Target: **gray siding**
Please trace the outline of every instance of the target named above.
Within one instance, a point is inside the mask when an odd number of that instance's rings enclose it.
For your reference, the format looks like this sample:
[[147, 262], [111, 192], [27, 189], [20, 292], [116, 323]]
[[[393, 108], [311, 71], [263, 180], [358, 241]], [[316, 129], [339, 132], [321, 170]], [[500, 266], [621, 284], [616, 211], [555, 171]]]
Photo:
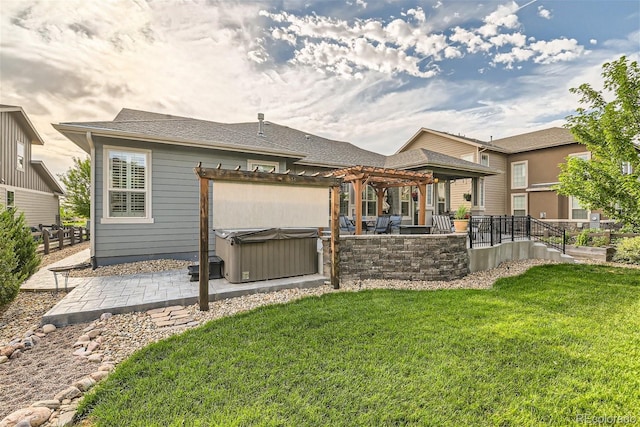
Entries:
[[[224, 169], [232, 169], [239, 165], [245, 170], [247, 166], [247, 157], [243, 157], [241, 153], [235, 154], [222, 153], [213, 150], [179, 147], [161, 144], [130, 142], [129, 147], [138, 149], [151, 150], [152, 215], [155, 223], [145, 224], [102, 224], [104, 187], [103, 182], [104, 164], [104, 145], [126, 148], [126, 141], [104, 138], [93, 138], [96, 146], [95, 167], [95, 217], [95, 256], [99, 265], [137, 260], [166, 258], [168, 257], [197, 260], [199, 241], [199, 182], [192, 169], [201, 161], [204, 167], [216, 167], [219, 162]], [[279, 161], [277, 159], [250, 155], [251, 160]], [[214, 233], [210, 233], [210, 253], [213, 254], [215, 247]], [[210, 187], [210, 201], [215, 190], [215, 182]], [[280, 168], [284, 167], [284, 162], [280, 162]]]
[[[49, 187], [32, 167], [30, 163], [32, 151], [31, 140], [14, 117], [15, 113], [4, 112], [0, 114], [0, 135], [1, 139], [0, 156], [0, 178], [5, 179], [5, 185], [51, 193], [53, 192]], [[24, 171], [17, 170], [17, 141], [24, 143], [25, 151], [25, 160]]]

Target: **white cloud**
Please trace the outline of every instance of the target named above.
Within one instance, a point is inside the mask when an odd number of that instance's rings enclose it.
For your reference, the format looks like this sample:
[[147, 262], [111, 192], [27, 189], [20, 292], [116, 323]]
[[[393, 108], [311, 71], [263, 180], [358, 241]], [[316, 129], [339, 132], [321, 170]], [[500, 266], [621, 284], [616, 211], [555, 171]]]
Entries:
[[584, 47], [578, 44], [577, 40], [562, 38], [549, 41], [539, 41], [531, 44], [530, 48], [538, 54], [534, 59], [534, 62], [544, 64], [549, 64], [561, 61], [565, 61], [577, 58], [584, 52]]
[[514, 47], [510, 52], [506, 53], [499, 53], [494, 56], [493, 61], [494, 63], [499, 64], [499, 63], [506, 64], [506, 69], [512, 69], [515, 62], [521, 62], [526, 61], [536, 54], [531, 50], [518, 47]]
[[490, 43], [496, 46], [500, 47], [509, 44], [519, 47], [525, 46], [526, 42], [526, 37], [521, 33], [513, 33], [509, 34], [500, 34], [489, 39]]
[[591, 45], [597, 45], [598, 41], [595, 39], [590, 39], [590, 41], [589, 41]]
[[473, 32], [460, 27], [455, 27], [452, 35], [449, 37], [451, 41], [459, 43], [466, 46], [466, 50], [470, 53], [475, 53], [483, 51], [487, 51], [491, 48], [491, 44], [483, 39], [480, 35], [476, 34]]
[[551, 19], [551, 12], [543, 7], [544, 6], [538, 6], [538, 16], [548, 20]]

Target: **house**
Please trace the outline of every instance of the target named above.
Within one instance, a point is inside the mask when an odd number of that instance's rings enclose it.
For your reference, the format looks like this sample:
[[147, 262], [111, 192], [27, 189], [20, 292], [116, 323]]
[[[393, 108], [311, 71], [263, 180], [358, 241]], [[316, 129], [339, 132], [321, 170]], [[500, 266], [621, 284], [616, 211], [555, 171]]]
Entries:
[[[259, 114], [257, 122], [231, 124], [122, 108], [113, 120], [97, 122], [70, 122], [53, 125], [56, 129], [90, 155], [92, 164], [91, 250], [94, 261], [98, 265], [162, 258], [197, 259], [199, 234], [199, 187], [192, 169], [200, 162], [203, 166], [250, 170], [299, 173], [303, 171], [310, 173], [328, 171], [357, 165], [408, 170], [429, 170], [441, 182], [464, 179], [479, 179], [500, 173], [490, 167], [423, 148], [418, 148], [387, 156], [359, 148], [347, 142], [332, 140], [264, 120], [264, 115]], [[402, 188], [388, 193], [389, 213], [402, 214], [404, 222], [414, 223], [417, 206], [410, 188]], [[364, 194], [362, 204], [364, 216], [376, 217], [378, 210], [376, 193], [369, 189]], [[355, 211], [353, 189], [346, 186], [341, 211], [350, 215]], [[434, 205], [436, 191], [429, 186], [426, 203]], [[210, 241], [210, 253], [215, 251], [214, 242]]]
[[24, 214], [27, 225], [35, 227], [41, 224], [51, 225], [60, 223], [59, 198], [64, 192], [60, 185], [42, 161], [32, 159], [32, 145], [45, 145], [43, 140], [22, 108], [18, 106], [0, 105], [0, 205], [16, 209]]
[[[443, 201], [447, 208], [454, 209], [461, 204], [467, 204], [475, 215], [528, 215], [569, 228], [581, 228], [589, 223], [589, 212], [580, 206], [579, 202], [575, 199], [557, 194], [553, 189], [553, 185], [558, 183], [559, 167], [570, 156], [589, 157], [584, 145], [576, 142], [569, 130], [557, 127], [546, 129], [494, 140], [487, 142], [425, 128], [421, 129], [400, 148], [399, 152], [421, 148], [425, 148], [497, 169], [505, 173], [491, 176], [458, 180], [450, 184], [450, 191], [446, 194], [451, 199]], [[467, 201], [463, 199], [463, 194], [472, 194], [472, 201]]]

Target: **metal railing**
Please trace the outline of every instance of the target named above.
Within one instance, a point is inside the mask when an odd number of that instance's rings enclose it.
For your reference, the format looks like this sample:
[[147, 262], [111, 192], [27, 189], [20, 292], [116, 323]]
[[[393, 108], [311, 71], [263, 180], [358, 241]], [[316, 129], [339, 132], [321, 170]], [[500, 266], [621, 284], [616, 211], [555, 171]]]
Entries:
[[470, 248], [488, 246], [494, 246], [508, 241], [525, 240], [536, 240], [565, 253], [565, 248], [566, 234], [564, 229], [550, 225], [529, 216], [474, 216], [470, 217], [468, 230], [469, 236]]

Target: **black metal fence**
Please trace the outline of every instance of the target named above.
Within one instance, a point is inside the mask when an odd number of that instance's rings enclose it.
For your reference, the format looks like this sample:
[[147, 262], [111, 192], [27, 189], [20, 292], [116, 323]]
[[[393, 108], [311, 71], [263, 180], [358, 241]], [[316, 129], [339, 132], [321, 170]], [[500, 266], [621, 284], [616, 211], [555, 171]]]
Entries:
[[564, 229], [557, 227], [528, 216], [508, 216], [472, 216], [469, 220], [469, 226], [468, 231], [470, 244], [470, 248], [492, 246], [505, 242], [520, 240], [536, 240], [565, 253], [566, 233]]

